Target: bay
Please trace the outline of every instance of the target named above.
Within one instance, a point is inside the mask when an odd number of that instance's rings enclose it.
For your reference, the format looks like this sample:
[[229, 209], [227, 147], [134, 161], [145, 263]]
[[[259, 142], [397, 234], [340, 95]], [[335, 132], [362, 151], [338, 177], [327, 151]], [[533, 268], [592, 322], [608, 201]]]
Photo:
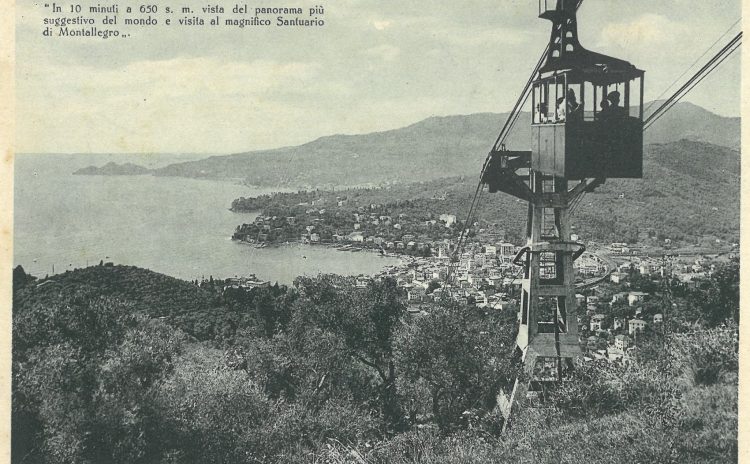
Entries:
[[[332, 273], [346, 275], [375, 274], [386, 266], [398, 264], [400, 260], [371, 253], [351, 253], [321, 246], [293, 244], [258, 249], [229, 239], [235, 227], [254, 218], [256, 214], [238, 214], [228, 210], [232, 199], [270, 193], [275, 189], [247, 187], [233, 182], [149, 176], [75, 176], [71, 173], [82, 167], [113, 161], [119, 163], [129, 162], [149, 167], [155, 167], [186, 159], [186, 155], [104, 154], [59, 155], [47, 154], [19, 154], [15, 161], [14, 192], [14, 265], [22, 265], [26, 271], [39, 277], [72, 269], [109, 261], [119, 264], [134, 265], [183, 279], [222, 278], [254, 274], [263, 279], [289, 284], [296, 276]], [[193, 155], [193, 159], [205, 157]]]

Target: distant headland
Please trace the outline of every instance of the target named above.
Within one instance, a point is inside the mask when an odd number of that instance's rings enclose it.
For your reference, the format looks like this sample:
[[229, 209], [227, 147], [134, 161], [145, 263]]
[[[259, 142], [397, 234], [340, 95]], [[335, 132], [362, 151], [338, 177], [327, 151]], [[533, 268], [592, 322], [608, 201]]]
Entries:
[[154, 173], [151, 169], [132, 163], [126, 163], [120, 164], [113, 162], [109, 162], [101, 167], [91, 166], [79, 169], [72, 174], [75, 175], [106, 175], [110, 176], [123, 175], [144, 175]]

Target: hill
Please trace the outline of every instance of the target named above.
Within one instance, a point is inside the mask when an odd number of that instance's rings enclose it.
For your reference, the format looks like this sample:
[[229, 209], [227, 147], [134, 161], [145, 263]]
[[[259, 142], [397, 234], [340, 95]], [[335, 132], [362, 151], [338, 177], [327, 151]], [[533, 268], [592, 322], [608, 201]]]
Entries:
[[[425, 180], [478, 171], [506, 115], [486, 113], [464, 116], [432, 117], [401, 129], [360, 135], [339, 135], [327, 136], [299, 146], [213, 157], [193, 162], [173, 164], [155, 171], [155, 175], [216, 178], [243, 177], [248, 184], [267, 186], [303, 186], [376, 184]], [[523, 134], [513, 134], [520, 140], [529, 138]]]
[[[662, 242], [666, 238], [696, 243], [711, 237], [731, 242], [739, 241], [739, 167], [740, 159], [738, 151], [703, 142], [681, 140], [676, 142], [648, 145], [645, 151], [645, 179], [609, 179], [593, 193], [587, 194], [574, 211], [573, 222], [576, 231], [584, 240], [642, 242], [650, 237]], [[442, 214], [454, 214], [461, 220], [465, 218], [476, 186], [477, 174], [470, 176], [459, 176], [372, 188], [353, 188], [344, 190], [281, 194], [274, 196], [234, 200], [232, 207], [236, 211], [263, 210], [266, 215], [286, 217], [311, 199], [320, 198], [334, 216], [339, 212], [354, 213], [358, 207], [374, 204], [385, 205], [389, 215], [411, 218], [416, 226], [429, 217], [437, 218]], [[509, 195], [484, 193], [476, 217], [481, 227], [492, 229], [494, 224], [505, 232], [508, 239], [519, 242], [524, 235], [526, 204]], [[347, 199], [344, 205], [336, 207], [337, 197]], [[417, 227], [408, 232], [419, 236], [422, 228]], [[338, 223], [339, 233], [348, 233]], [[403, 227], [410, 228], [409, 224], [402, 222]]]
[[[717, 115], [699, 106], [687, 102], [679, 103], [654, 123], [646, 133], [644, 139], [645, 143], [666, 143], [682, 139], [705, 142], [737, 150], [741, 149], [741, 118], [735, 117], [725, 117]], [[661, 100], [644, 105], [651, 110], [646, 112], [646, 116], [659, 107]]]
[[82, 292], [92, 292], [99, 296], [123, 299], [133, 304], [135, 311], [143, 312], [150, 317], [156, 318], [178, 313], [187, 313], [218, 306], [215, 296], [210, 292], [188, 282], [141, 268], [117, 265], [118, 266], [93, 266], [59, 274], [40, 281], [33, 290], [24, 291], [14, 296], [17, 305], [25, 306], [57, 299], [67, 298]]
[[650, 231], [663, 238], [695, 240], [711, 236], [727, 241], [739, 242], [740, 224], [740, 153], [735, 150], [703, 142], [681, 140], [676, 142], [649, 145], [645, 150], [644, 180], [620, 179], [609, 180], [593, 193], [586, 196], [574, 214], [580, 230], [590, 237], [614, 239], [625, 237], [635, 243], [638, 234]]
[[[327, 136], [299, 146], [210, 157], [202, 160], [172, 164], [153, 171], [155, 175], [212, 178], [243, 178], [250, 185], [292, 187], [338, 185], [373, 185], [430, 180], [455, 175], [476, 175], [508, 114], [478, 113], [480, 114], [432, 117], [403, 128], [360, 135], [337, 135]], [[739, 150], [740, 138], [740, 118], [724, 118], [690, 103], [679, 103], [645, 134], [645, 143], [668, 143], [684, 139], [704, 142]], [[529, 113], [523, 113], [506, 143], [509, 148], [528, 149], [530, 140]]]
[[14, 295], [14, 311], [23, 311], [42, 306], [48, 306], [56, 302], [95, 297], [112, 298], [130, 306], [133, 311], [151, 318], [159, 318], [200, 339], [212, 338], [214, 334], [222, 330], [223, 319], [230, 310], [226, 300], [210, 288], [200, 287], [192, 283], [144, 269], [131, 266], [112, 265], [88, 267], [55, 275], [19, 289]]

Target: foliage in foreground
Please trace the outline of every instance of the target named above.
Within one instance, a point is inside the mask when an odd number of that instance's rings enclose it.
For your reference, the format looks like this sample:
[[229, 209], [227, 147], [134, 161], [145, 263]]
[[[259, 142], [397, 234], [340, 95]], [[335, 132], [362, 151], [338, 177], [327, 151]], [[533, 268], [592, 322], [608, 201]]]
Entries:
[[[106, 293], [72, 273], [53, 286], [19, 275], [13, 318], [13, 462], [120, 463], [341, 462], [379, 463], [538, 462], [728, 462], [736, 459], [738, 339], [735, 322], [713, 326], [705, 316], [687, 332], [651, 339], [628, 364], [586, 363], [578, 366], [574, 379], [550, 393], [545, 409], [528, 409], [515, 419], [509, 432], [500, 435], [501, 420], [495, 405], [495, 393], [508, 387], [516, 375], [509, 356], [514, 346], [515, 315], [452, 305], [432, 307], [426, 314], [408, 314], [396, 284], [387, 280], [356, 289], [352, 280], [332, 275], [298, 279], [293, 288], [215, 295], [201, 289], [193, 305], [202, 313], [219, 304], [223, 310], [211, 315], [210, 324], [223, 330], [199, 330], [186, 334], [172, 324], [189, 329], [205, 326], [202, 318], [186, 318], [184, 312], [148, 306], [149, 299], [117, 283], [118, 274], [134, 282], [131, 268], [102, 269]], [[156, 278], [149, 288], [152, 304], [159, 305], [159, 284], [189, 288], [182, 283]], [[709, 288], [710, 300], [731, 306], [735, 300], [719, 286]], [[158, 321], [149, 317], [151, 313], [170, 315]]]
[[[351, 462], [350, 456], [358, 454], [368, 463], [576, 463], [593, 461], [619, 463], [649, 462], [668, 463], [715, 463], [736, 462], [738, 454], [737, 325], [723, 328], [700, 330], [687, 336], [676, 336], [668, 340], [664, 353], [670, 360], [665, 371], [664, 360], [644, 360], [625, 365], [593, 362], [579, 365], [573, 380], [552, 393], [545, 408], [524, 410], [514, 421], [512, 429], [497, 437], [472, 428], [447, 437], [433, 429], [412, 430], [380, 444], [370, 451], [340, 445], [322, 453], [330, 463]], [[707, 369], [717, 373], [708, 377], [703, 374]]]

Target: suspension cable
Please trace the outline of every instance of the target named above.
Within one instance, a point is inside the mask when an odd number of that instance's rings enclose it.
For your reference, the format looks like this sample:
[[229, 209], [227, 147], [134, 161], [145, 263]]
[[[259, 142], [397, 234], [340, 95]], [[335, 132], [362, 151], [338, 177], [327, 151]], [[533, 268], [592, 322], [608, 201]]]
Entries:
[[644, 131], [650, 127], [689, 92], [694, 88], [734, 52], [741, 46], [742, 32], [739, 32], [733, 39], [718, 52], [669, 98], [660, 107], [647, 117], [644, 123]]
[[[459, 256], [467, 238], [468, 225], [474, 222], [474, 217], [478, 204], [478, 199], [482, 190], [482, 181], [493, 152], [499, 151], [504, 149], [505, 142], [511, 131], [521, 114], [521, 109], [526, 103], [531, 93], [531, 88], [533, 81], [544, 62], [549, 51], [550, 44], [547, 44], [543, 52], [537, 62], [514, 106], [508, 116], [495, 142], [491, 151], [487, 154], [481, 170], [478, 183], [473, 196], [464, 226], [462, 230], [455, 250], [451, 259], [454, 260]], [[448, 274], [446, 278], [446, 283], [451, 281], [453, 266], [449, 265]], [[577, 0], [576, 10], [581, 6], [584, 0]]]
[[741, 18], [736, 21], [714, 42], [710, 46], [689, 66], [683, 71], [681, 75], [676, 78], [664, 91], [651, 102], [645, 111], [647, 112], [683, 77], [687, 74], [690, 69], [694, 66], [724, 37], [741, 21]]
[[[645, 119], [643, 129], [644, 133], [675, 105], [688, 93], [694, 89], [697, 85], [717, 68], [738, 49], [741, 45], [742, 32], [739, 32], [700, 69], [656, 110]], [[574, 213], [586, 192], [574, 201], [570, 208], [570, 214]], [[671, 88], [674, 84], [673, 82], [667, 89]], [[680, 77], [686, 74], [686, 70]], [[716, 41], [709, 49], [715, 45]], [[659, 98], [666, 92], [665, 90]], [[732, 27], [737, 23], [736, 21]]]
[[[469, 227], [473, 226], [475, 211], [478, 206], [482, 191], [482, 180], [493, 152], [503, 150], [505, 141], [520, 115], [520, 110], [527, 101], [533, 79], [541, 66], [549, 49], [549, 43], [524, 87], [522, 92], [507, 119], [492, 149], [486, 158], [481, 171], [479, 181], [474, 193], [467, 218], [463, 225], [459, 240], [448, 268], [446, 282], [451, 282], [454, 268], [458, 266], [456, 258], [462, 251]], [[681, 87], [644, 121], [643, 132], [647, 130], [665, 114], [688, 93], [698, 85], [741, 46], [742, 30], [731, 41], [720, 50]], [[662, 96], [720, 40], [730, 30], [740, 21], [737, 21], [723, 34], [660, 95], [647, 109], [651, 108], [655, 103]], [[574, 211], [585, 195], [581, 195], [576, 200], [570, 212]], [[581, 6], [584, 0], [578, 0], [577, 9]]]
[[569, 208], [569, 214], [573, 215], [575, 211], [584, 198], [587, 192], [583, 191], [578, 197], [574, 199], [573, 203]]

